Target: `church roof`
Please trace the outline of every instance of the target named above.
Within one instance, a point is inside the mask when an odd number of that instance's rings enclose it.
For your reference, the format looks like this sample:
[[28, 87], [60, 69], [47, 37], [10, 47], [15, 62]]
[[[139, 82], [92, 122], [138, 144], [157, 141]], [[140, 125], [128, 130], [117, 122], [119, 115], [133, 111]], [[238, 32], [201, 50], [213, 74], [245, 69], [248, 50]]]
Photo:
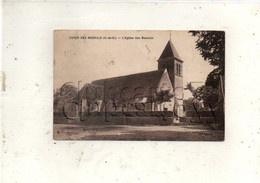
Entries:
[[[128, 75], [110, 78], [93, 81], [92, 84], [101, 86], [105, 86], [105, 89], [108, 90], [108, 89], [113, 93], [114, 91], [114, 94], [106, 94], [108, 98], [112, 97], [112, 95], [116, 95], [118, 97], [119, 94], [120, 96], [121, 91], [128, 99], [136, 97], [134, 96], [140, 93], [139, 97], [147, 97], [151, 96], [153, 90], [154, 92], [158, 85], [163, 73], [164, 73], [164, 69], [160, 70]], [[110, 92], [106, 91], [106, 93]]]
[[178, 59], [178, 60], [182, 60], [181, 59], [176, 49], [172, 43], [171, 40], [169, 40], [161, 55], [159, 59], [169, 58], [170, 57], [174, 57]]
[[77, 99], [87, 98], [90, 99], [98, 99], [98, 100], [103, 98], [103, 86], [96, 85], [87, 83], [87, 85], [86, 83], [78, 93]]

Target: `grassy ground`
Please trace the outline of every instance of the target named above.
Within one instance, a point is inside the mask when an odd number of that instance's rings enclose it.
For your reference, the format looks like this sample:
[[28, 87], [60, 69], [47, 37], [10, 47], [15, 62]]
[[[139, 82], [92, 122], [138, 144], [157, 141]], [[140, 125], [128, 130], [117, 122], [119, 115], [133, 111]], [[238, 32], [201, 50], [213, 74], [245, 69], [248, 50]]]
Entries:
[[140, 126], [118, 125], [98, 125], [76, 124], [55, 124], [53, 131], [55, 140], [159, 140], [182, 141], [224, 141], [224, 131], [218, 130], [213, 130], [206, 126], [201, 124], [191, 125], [181, 124], [177, 125], [165, 126]]

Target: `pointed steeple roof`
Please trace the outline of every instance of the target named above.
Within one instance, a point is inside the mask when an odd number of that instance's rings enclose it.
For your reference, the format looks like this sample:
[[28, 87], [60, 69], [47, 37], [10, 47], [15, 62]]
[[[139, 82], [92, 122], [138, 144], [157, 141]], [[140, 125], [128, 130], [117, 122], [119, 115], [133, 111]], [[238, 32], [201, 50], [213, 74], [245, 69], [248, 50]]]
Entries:
[[180, 60], [181, 60], [181, 59], [176, 49], [172, 43], [171, 40], [169, 40], [161, 55], [159, 59], [167, 58], [172, 57], [174, 57]]

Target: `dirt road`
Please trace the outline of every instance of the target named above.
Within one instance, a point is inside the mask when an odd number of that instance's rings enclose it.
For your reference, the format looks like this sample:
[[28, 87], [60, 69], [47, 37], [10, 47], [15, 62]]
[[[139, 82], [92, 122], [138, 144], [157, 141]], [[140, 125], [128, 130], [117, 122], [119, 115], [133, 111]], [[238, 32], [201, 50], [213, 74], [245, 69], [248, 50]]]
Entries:
[[224, 141], [224, 132], [220, 130], [212, 130], [207, 126], [201, 125], [197, 125], [159, 126], [140, 126], [118, 125], [97, 125], [75, 124], [54, 124], [54, 139], [57, 140], [160, 140], [183, 141]]

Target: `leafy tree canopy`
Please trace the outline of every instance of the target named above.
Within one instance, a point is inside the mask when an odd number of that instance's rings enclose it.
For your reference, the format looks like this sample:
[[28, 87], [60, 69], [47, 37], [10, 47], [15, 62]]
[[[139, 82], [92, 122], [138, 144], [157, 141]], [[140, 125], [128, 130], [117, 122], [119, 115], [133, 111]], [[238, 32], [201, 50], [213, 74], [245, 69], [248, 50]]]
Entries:
[[224, 75], [223, 71], [224, 73], [224, 71], [218, 68], [215, 69], [211, 72], [208, 74], [205, 84], [206, 86], [210, 86], [214, 88], [215, 90], [218, 87], [220, 78], [220, 75]]
[[208, 75], [208, 76], [205, 83], [206, 86], [210, 86], [214, 88], [217, 88], [219, 84], [219, 77], [220, 75], [224, 75], [225, 55], [225, 32], [221, 31], [190, 31], [190, 33], [198, 38], [196, 42], [196, 47], [200, 52], [201, 56], [212, 65], [217, 67]]
[[214, 89], [213, 87], [204, 85], [202, 86], [197, 88], [193, 95], [195, 99], [200, 100], [198, 101], [203, 101], [204, 105], [204, 106], [217, 107], [218, 105], [218, 100], [219, 96], [218, 93], [218, 89]]
[[185, 110], [187, 111], [191, 111], [200, 110], [202, 107], [202, 103], [198, 100], [195, 98], [192, 97], [184, 100], [183, 101], [183, 105]]
[[68, 83], [67, 83], [57, 90], [54, 94], [54, 108], [59, 111], [61, 111], [63, 106], [65, 106], [65, 107], [71, 103], [76, 98], [77, 94], [77, 88], [74, 86]]
[[224, 68], [225, 50], [225, 33], [222, 31], [190, 31], [193, 37], [194, 36], [198, 37], [197, 41], [196, 42], [196, 49], [198, 49], [203, 58], [207, 61], [212, 65], [214, 66], [218, 66], [220, 68]]
[[156, 90], [155, 95], [153, 99], [154, 102], [158, 102], [160, 103], [167, 102], [171, 101], [171, 98], [173, 98], [173, 94], [170, 93], [170, 90], [159, 90], [161, 91], [157, 91]]

